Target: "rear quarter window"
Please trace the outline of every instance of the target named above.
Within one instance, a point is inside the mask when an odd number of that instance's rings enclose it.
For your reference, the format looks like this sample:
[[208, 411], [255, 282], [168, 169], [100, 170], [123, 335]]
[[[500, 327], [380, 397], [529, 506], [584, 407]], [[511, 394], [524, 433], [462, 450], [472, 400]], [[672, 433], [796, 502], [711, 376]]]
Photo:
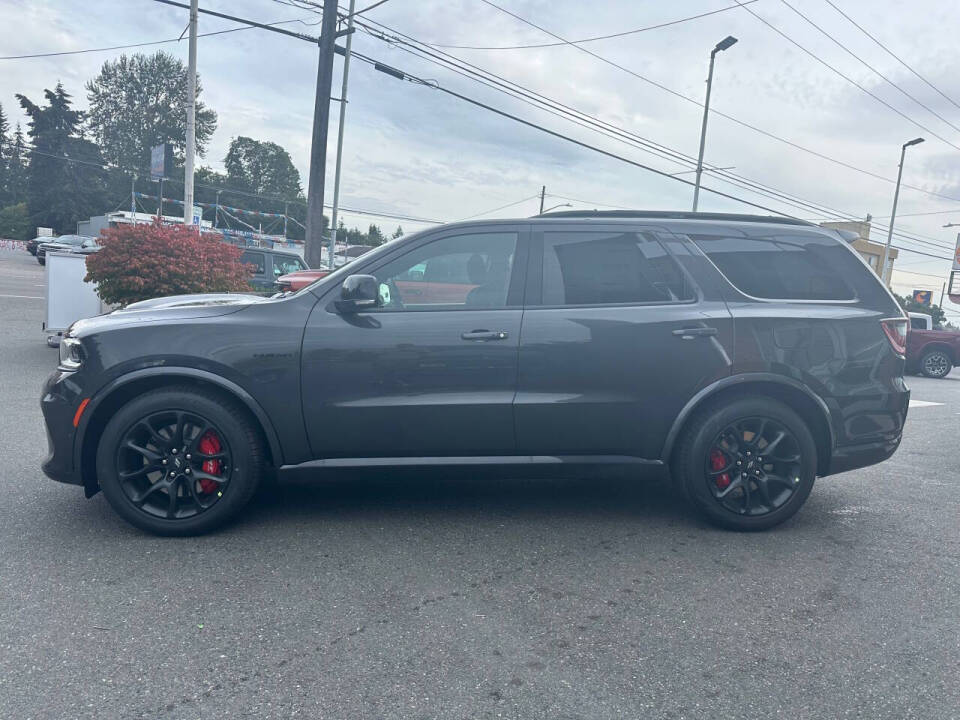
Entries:
[[758, 298], [769, 299], [829, 301], [845, 301], [857, 299], [856, 293], [846, 278], [853, 277], [860, 279], [860, 274], [871, 272], [851, 254], [848, 249], [832, 238], [814, 234], [798, 236], [780, 235], [769, 237], [742, 237], [703, 234], [689, 236], [734, 286], [743, 293]]

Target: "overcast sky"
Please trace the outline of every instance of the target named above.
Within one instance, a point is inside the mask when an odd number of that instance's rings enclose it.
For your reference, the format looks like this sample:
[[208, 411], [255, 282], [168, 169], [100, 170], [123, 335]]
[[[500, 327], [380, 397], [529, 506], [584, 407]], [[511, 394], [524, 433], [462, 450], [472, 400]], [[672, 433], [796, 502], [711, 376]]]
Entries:
[[[711, 109], [816, 152], [890, 180], [895, 179], [901, 143], [921, 135], [928, 141], [908, 150], [903, 182], [956, 200], [903, 189], [896, 229], [923, 237], [924, 244], [896, 237], [894, 245], [949, 257], [957, 234], [941, 225], [960, 221], [960, 62], [955, 29], [960, 26], [960, 3], [937, 0], [835, 0], [831, 1], [948, 97], [939, 94], [822, 0], [757, 0], [746, 7], [862, 87], [837, 75], [732, 0], [686, 0], [668, 3], [651, 0], [495, 0], [496, 4], [568, 40], [642, 28], [734, 6], [725, 11], [667, 27], [582, 45], [609, 63], [571, 46], [506, 50], [445, 50], [467, 61], [619, 127], [690, 156], [696, 156], [703, 108], [635, 77], [639, 75], [702, 103], [710, 49], [727, 34], [740, 42], [718, 56]], [[458, 220], [527, 198], [526, 202], [481, 217], [529, 216], [537, 211], [540, 186], [546, 184], [550, 205], [568, 201], [578, 208], [611, 206], [646, 209], [690, 209], [691, 187], [559, 140], [426, 87], [399, 81], [356, 60], [351, 66], [342, 201], [347, 206], [441, 220]], [[230, 139], [239, 135], [277, 142], [289, 150], [306, 184], [316, 71], [316, 48], [307, 42], [255, 29], [199, 39], [199, 62], [204, 102], [219, 113], [219, 125], [203, 163], [219, 170]], [[705, 161], [816, 204], [887, 223], [894, 184], [816, 156], [720, 116], [711, 115]], [[148, 0], [0, 0], [1, 56], [67, 51], [178, 38], [188, 12]], [[423, 42], [448, 45], [501, 46], [555, 42], [554, 38], [479, 0], [392, 0], [369, 12], [369, 18]], [[689, 169], [540, 111], [358, 31], [353, 49], [419, 76], [633, 160], [672, 173]], [[87, 106], [83, 85], [106, 61], [131, 50], [0, 61], [0, 101], [12, 121], [23, 120], [13, 94], [19, 92], [39, 101], [43, 90], [61, 80], [80, 108]], [[316, 24], [319, 16], [286, 0], [201, 0], [201, 7], [269, 22], [297, 19]], [[950, 262], [901, 252], [895, 289], [941, 288]], [[705, 175], [704, 185], [801, 217], [824, 219], [824, 214], [792, 207]], [[701, 210], [764, 212], [705, 192], [701, 197]], [[917, 104], [791, 10], [791, 5], [923, 105]], [[237, 27], [234, 23], [201, 15], [201, 33]], [[327, 188], [332, 186], [337, 109], [333, 106]], [[162, 48], [186, 60], [186, 41], [139, 49], [146, 53]], [[320, 27], [291, 22], [281, 26], [316, 36]], [[333, 94], [338, 97], [342, 59], [337, 59]], [[364, 226], [372, 219], [348, 214], [345, 222]], [[872, 239], [884, 241], [886, 232], [875, 227]], [[398, 223], [376, 220], [390, 230]]]

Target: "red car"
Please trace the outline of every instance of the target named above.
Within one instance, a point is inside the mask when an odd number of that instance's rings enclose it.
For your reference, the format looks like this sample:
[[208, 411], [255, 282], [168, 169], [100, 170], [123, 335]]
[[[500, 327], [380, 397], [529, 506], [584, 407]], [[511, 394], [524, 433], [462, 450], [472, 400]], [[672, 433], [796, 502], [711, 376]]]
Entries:
[[332, 271], [325, 269], [309, 269], [292, 272], [279, 277], [275, 282], [279, 292], [297, 291], [303, 288], [317, 280], [328, 275]]

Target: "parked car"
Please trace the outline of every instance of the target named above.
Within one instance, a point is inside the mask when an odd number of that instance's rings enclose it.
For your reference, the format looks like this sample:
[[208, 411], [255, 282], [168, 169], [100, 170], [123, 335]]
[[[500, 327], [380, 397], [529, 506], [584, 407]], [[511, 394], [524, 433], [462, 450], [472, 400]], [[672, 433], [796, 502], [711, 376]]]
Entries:
[[71, 252], [87, 255], [97, 252], [101, 249], [98, 238], [87, 237], [80, 246], [71, 250]]
[[907, 319], [885, 286], [837, 233], [801, 221], [744, 215], [638, 212], [566, 213], [519, 220], [474, 221], [433, 228], [378, 248], [295, 294], [265, 300], [238, 295], [123, 310], [74, 323], [61, 342], [59, 368], [46, 380], [41, 403], [51, 445], [42, 470], [55, 480], [82, 485], [89, 497], [102, 489], [113, 508], [130, 523], [157, 534], [182, 535], [208, 531], [238, 514], [268, 471], [442, 466], [477, 471], [596, 473], [607, 467], [673, 479], [695, 508], [714, 524], [740, 530], [767, 529], [795, 515], [820, 477], [880, 462], [896, 452], [911, 395], [903, 380]]
[[26, 242], [26, 248], [32, 255], [36, 256], [38, 248], [41, 243], [55, 241], [56, 238], [49, 236], [38, 236]]
[[277, 289], [281, 292], [289, 292], [301, 290], [308, 285], [330, 274], [330, 269], [314, 269], [310, 270], [303, 270], [297, 271], [280, 276], [275, 283]]
[[942, 378], [949, 374], [960, 358], [960, 332], [932, 329], [932, 317], [922, 313], [909, 313], [911, 326], [908, 335], [906, 358], [908, 372], [918, 372], [932, 378]]
[[80, 249], [85, 241], [95, 240], [86, 236], [74, 235], [64, 235], [57, 237], [53, 242], [45, 242], [40, 244], [37, 249], [36, 256], [38, 261], [41, 265], [45, 265], [45, 257], [47, 252], [63, 251], [70, 252]]
[[260, 290], [275, 290], [276, 279], [293, 272], [307, 269], [307, 265], [299, 255], [293, 253], [264, 248], [252, 248], [244, 250], [241, 256], [241, 262], [252, 265], [254, 269], [253, 275], [250, 282], [253, 287]]

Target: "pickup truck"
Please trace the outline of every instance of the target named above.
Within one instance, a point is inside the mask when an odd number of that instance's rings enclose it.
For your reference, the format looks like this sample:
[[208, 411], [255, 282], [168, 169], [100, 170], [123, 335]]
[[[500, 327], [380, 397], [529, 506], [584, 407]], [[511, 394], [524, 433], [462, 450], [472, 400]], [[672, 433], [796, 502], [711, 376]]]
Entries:
[[908, 372], [919, 372], [931, 378], [942, 378], [947, 376], [960, 359], [960, 332], [931, 329], [931, 316], [920, 313], [908, 313], [910, 318], [910, 327], [907, 339], [906, 359]]

